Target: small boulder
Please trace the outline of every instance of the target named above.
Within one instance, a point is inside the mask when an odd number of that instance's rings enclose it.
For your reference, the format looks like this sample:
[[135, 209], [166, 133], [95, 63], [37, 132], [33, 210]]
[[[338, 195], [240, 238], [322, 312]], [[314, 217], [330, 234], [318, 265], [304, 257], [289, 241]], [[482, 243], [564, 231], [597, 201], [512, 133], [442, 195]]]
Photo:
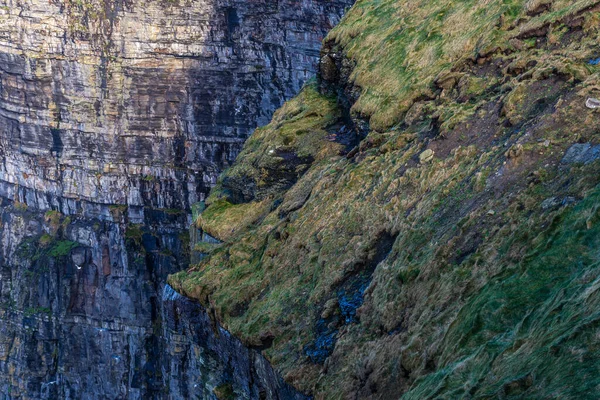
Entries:
[[525, 10], [528, 16], [536, 16], [550, 10], [552, 6], [552, 0], [529, 0], [525, 5]]
[[435, 154], [433, 150], [429, 149], [427, 149], [419, 155], [419, 160], [421, 164], [424, 164], [429, 162], [433, 160]]
[[405, 116], [404, 122], [409, 126], [415, 125], [417, 123], [424, 120], [425, 112], [425, 103], [421, 102], [415, 102], [408, 111]]
[[577, 202], [576, 198], [572, 196], [567, 196], [562, 199], [555, 197], [551, 197], [544, 200], [541, 204], [541, 208], [544, 210], [551, 210], [572, 205]]
[[600, 159], [600, 145], [593, 145], [590, 143], [576, 143], [571, 146], [567, 151], [561, 161], [562, 164], [588, 164], [595, 161]]
[[595, 98], [588, 98], [586, 101], [586, 107], [590, 109], [595, 109], [600, 108], [600, 100]]
[[338, 299], [336, 298], [332, 298], [325, 303], [321, 316], [322, 319], [327, 319], [336, 314], [339, 313], [339, 306]]
[[335, 62], [331, 56], [326, 55], [321, 58], [320, 63], [320, 70], [321, 76], [325, 81], [329, 82], [333, 82], [337, 81], [338, 73], [339, 72]]
[[557, 208], [560, 204], [560, 200], [555, 197], [551, 197], [546, 199], [541, 203], [541, 207], [543, 210], [547, 210]]

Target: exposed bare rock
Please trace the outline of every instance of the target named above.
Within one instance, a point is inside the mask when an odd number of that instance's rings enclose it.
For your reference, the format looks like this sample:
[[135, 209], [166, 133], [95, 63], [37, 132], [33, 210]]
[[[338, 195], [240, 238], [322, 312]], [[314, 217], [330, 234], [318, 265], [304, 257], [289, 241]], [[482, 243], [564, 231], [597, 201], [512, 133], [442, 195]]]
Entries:
[[314, 75], [322, 37], [339, 18], [348, 1], [222, 1], [194, 0], [184, 3], [180, 1], [133, 1], [113, 0], [53, 1], [29, 0], [17, 3], [10, 0], [1, 0], [0, 7], [0, 151], [4, 161], [0, 169], [0, 180], [69, 198], [82, 199], [98, 203], [181, 208], [203, 199], [221, 169], [236, 157], [244, 140], [256, 127], [267, 123], [275, 109], [297, 92], [304, 82]]

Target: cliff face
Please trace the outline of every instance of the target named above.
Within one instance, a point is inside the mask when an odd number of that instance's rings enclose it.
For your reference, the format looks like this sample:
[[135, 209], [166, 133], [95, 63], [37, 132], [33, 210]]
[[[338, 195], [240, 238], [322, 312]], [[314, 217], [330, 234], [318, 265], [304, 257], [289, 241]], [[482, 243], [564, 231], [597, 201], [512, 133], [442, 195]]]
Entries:
[[1, 0], [0, 5], [0, 126], [2, 130], [0, 149], [3, 159], [0, 180], [66, 198], [83, 199], [98, 203], [167, 208], [184, 208], [202, 199], [221, 168], [236, 157], [245, 138], [258, 126], [268, 122], [273, 111], [297, 91], [309, 77], [313, 76], [321, 39], [339, 18], [348, 1], [269, 2], [223, 1], [153, 1], [91, 0], [58, 2]]
[[52, 399], [71, 398], [159, 398], [170, 378], [167, 370], [163, 372], [160, 358], [161, 350], [161, 278], [187, 265], [187, 240], [180, 232], [186, 221], [185, 214], [176, 215], [154, 214], [151, 228], [134, 227], [106, 220], [63, 215], [56, 211], [41, 212], [29, 209], [23, 204], [12, 205], [4, 200], [2, 207], [0, 290], [2, 328], [0, 332], [0, 393], [9, 398]]
[[285, 382], [258, 350], [248, 348], [240, 341], [217, 324], [200, 304], [182, 296], [166, 284], [163, 293], [163, 313], [164, 329], [162, 338], [165, 349], [163, 353], [165, 369], [169, 371], [170, 378], [168, 382], [169, 386], [165, 391], [169, 396], [187, 399], [194, 396], [198, 398], [244, 399], [308, 400], [308, 397], [299, 393]]
[[271, 123], [251, 136], [233, 166], [222, 174], [196, 223], [224, 243], [197, 247], [208, 255], [193, 267], [169, 278], [172, 287], [212, 307], [222, 324], [247, 344], [263, 345], [265, 355], [290, 383], [319, 399], [451, 399], [596, 398], [600, 396], [598, 334], [600, 215], [599, 99], [600, 95], [600, 1], [492, 1], [366, 0], [357, 3], [326, 39], [321, 57], [320, 80], [277, 111]]
[[163, 295], [166, 276], [188, 267], [190, 254], [188, 234], [190, 205], [204, 199], [220, 170], [237, 156], [244, 140], [315, 73], [321, 39], [341, 16], [349, 1], [152, 1], [90, 0], [74, 1], [0, 0], [0, 189], [2, 221], [0, 232], [0, 392], [2, 397], [31, 399], [104, 398], [226, 398], [233, 395], [245, 398], [302, 398], [285, 385], [264, 359], [216, 326], [198, 305]]
[[40, 213], [3, 200], [2, 209], [0, 288], [0, 393], [6, 398], [41, 399], [79, 399], [83, 398], [138, 399], [225, 399], [229, 398], [302, 400], [306, 398], [286, 384], [257, 351], [249, 349], [215, 322], [201, 305], [179, 295], [163, 283], [166, 276], [183, 268], [189, 260], [189, 241], [184, 233], [187, 222], [186, 214], [172, 215], [157, 213], [147, 217], [148, 226], [125, 226], [109, 221], [65, 216], [55, 211]]

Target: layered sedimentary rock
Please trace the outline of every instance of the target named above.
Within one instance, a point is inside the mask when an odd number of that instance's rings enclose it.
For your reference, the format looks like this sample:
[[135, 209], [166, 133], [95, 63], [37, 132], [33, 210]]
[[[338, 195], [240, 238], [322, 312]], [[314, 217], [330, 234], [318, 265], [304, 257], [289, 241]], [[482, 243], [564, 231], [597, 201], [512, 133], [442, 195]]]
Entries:
[[[244, 140], [257, 126], [268, 122], [273, 111], [287, 98], [294, 94], [313, 73], [321, 39], [337, 20], [348, 1], [206, 1], [133, 1], [111, 0], [53, 1], [30, 0], [22, 2], [2, 0], [0, 6], [0, 153], [4, 160], [0, 173], [0, 180], [64, 197], [89, 200], [97, 203], [143, 205], [164, 208], [182, 208], [201, 199], [214, 181], [219, 170], [235, 158]], [[177, 196], [163, 196], [165, 192], [177, 193]]]
[[[0, 0], [0, 191], [2, 222], [0, 237], [0, 396], [10, 398], [52, 399], [107, 398], [214, 398], [232, 393], [243, 398], [286, 398], [299, 396], [280, 380], [264, 359], [221, 332], [202, 343], [200, 335], [213, 331], [197, 306], [167, 295], [167, 309], [163, 308], [164, 281], [167, 275], [187, 267], [190, 254], [187, 233], [190, 205], [203, 199], [222, 168], [232, 162], [253, 130], [270, 119], [272, 112], [314, 75], [322, 36], [335, 24], [350, 1], [286, 1], [132, 0], [24, 1]], [[218, 354], [244, 353], [234, 363]]]
[[169, 373], [167, 393], [184, 398], [209, 398], [215, 395], [220, 398], [243, 398], [305, 400], [309, 398], [301, 394], [284, 382], [267, 361], [257, 350], [245, 347], [242, 342], [217, 324], [200, 304], [180, 295], [167, 284], [163, 292], [163, 318], [164, 324], [163, 343], [165, 349], [162, 354], [166, 357], [163, 370]]
[[106, 220], [64, 216], [56, 211], [40, 212], [3, 200], [2, 208], [0, 283], [0, 391], [3, 397], [33, 399], [124, 398], [162, 398], [164, 383], [161, 367], [160, 282], [165, 275], [181, 268], [187, 263], [187, 237], [180, 234], [187, 221], [185, 214], [171, 215], [156, 213], [148, 217], [148, 227], [126, 225]]
[[128, 226], [100, 219], [71, 218], [54, 211], [40, 213], [3, 199], [1, 206], [3, 226], [0, 232], [0, 252], [3, 261], [0, 267], [0, 391], [3, 398], [54, 399], [108, 398], [113, 399], [184, 399], [193, 398], [210, 399], [229, 394], [237, 398], [302, 399], [306, 398], [284, 383], [259, 352], [244, 347], [241, 342], [216, 324], [199, 304], [181, 296], [162, 283], [167, 274], [181, 269], [189, 260], [188, 240], [181, 227], [187, 224], [186, 214], [170, 215], [156, 212], [148, 216], [148, 227]]

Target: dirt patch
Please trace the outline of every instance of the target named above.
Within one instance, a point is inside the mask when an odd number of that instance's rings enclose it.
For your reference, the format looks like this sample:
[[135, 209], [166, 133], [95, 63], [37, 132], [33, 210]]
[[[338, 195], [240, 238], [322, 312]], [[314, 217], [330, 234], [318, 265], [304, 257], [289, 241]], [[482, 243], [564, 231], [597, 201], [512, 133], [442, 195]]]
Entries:
[[434, 140], [430, 142], [427, 148], [433, 150], [437, 158], [444, 159], [451, 155], [452, 150], [462, 146], [469, 146], [473, 145], [482, 150], [487, 149], [496, 143], [502, 135], [503, 131], [500, 118], [500, 103], [496, 101], [488, 103], [483, 106], [472, 116], [460, 124], [450, 132], [443, 136], [439, 136]]

